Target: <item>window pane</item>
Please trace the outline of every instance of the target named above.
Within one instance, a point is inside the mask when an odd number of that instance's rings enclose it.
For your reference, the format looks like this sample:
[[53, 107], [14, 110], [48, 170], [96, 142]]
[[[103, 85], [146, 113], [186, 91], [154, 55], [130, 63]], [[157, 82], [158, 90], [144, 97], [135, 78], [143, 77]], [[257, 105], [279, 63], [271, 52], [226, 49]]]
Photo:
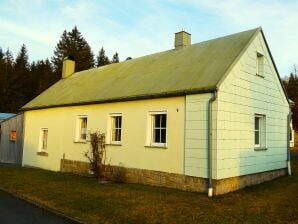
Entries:
[[166, 129], [161, 129], [161, 143], [166, 143]]
[[161, 115], [155, 115], [154, 118], [154, 127], [156, 128], [160, 127], [161, 119]]
[[112, 117], [112, 141], [121, 141], [121, 131], [122, 121], [122, 117], [120, 116], [116, 116]]
[[260, 143], [260, 139], [259, 138], [260, 134], [259, 136], [259, 131], [255, 131], [255, 145], [259, 145]]
[[118, 137], [120, 136], [119, 133], [119, 129], [115, 129], [115, 141], [119, 141], [120, 138]]
[[260, 128], [260, 118], [259, 117], [255, 117], [255, 130], [259, 130]]
[[166, 128], [166, 118], [167, 118], [166, 114], [162, 114], [161, 117], [161, 127]]
[[82, 128], [86, 128], [87, 126], [87, 118], [82, 118], [81, 121], [81, 126]]
[[87, 118], [85, 117], [86, 118], [81, 118], [80, 120], [81, 124], [80, 131], [80, 137], [82, 140], [86, 140], [87, 134]]
[[121, 139], [121, 129], [118, 129], [118, 133], [119, 133], [117, 142], [118, 140], [120, 143]]
[[113, 118], [114, 122], [114, 128], [118, 128], [119, 126], [119, 117], [115, 117]]
[[43, 130], [43, 134], [42, 149], [45, 150], [46, 150], [47, 146], [47, 140], [48, 130]]
[[160, 129], [154, 129], [154, 142], [156, 143], [160, 143]]

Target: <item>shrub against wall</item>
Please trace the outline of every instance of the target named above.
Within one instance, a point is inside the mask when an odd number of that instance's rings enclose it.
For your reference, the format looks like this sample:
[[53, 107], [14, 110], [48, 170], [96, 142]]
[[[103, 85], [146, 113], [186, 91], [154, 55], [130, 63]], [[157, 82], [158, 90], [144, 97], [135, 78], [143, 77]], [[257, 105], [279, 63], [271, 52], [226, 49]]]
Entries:
[[101, 133], [100, 131], [97, 131], [93, 133], [90, 133], [90, 148], [84, 155], [89, 161], [90, 166], [90, 170], [92, 171], [95, 178], [105, 178], [105, 174], [106, 164], [105, 166], [106, 161], [106, 157], [105, 138], [105, 133]]

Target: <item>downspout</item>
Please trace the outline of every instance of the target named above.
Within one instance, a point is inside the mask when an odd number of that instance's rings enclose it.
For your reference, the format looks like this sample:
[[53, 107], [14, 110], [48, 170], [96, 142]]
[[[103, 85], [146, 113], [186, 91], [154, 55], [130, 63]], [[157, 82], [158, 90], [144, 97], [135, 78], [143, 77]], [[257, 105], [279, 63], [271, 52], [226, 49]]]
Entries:
[[211, 197], [213, 196], [212, 176], [212, 101], [213, 103], [216, 99], [217, 95], [217, 91], [216, 90], [212, 93], [212, 97], [209, 99], [208, 104], [207, 119], [208, 123], [207, 127], [208, 135], [207, 145], [208, 155], [208, 196]]
[[291, 175], [291, 169], [290, 154], [290, 133], [291, 135], [290, 130], [290, 123], [292, 119], [292, 115], [291, 108], [290, 108], [288, 116], [287, 129], [287, 161], [288, 175]]

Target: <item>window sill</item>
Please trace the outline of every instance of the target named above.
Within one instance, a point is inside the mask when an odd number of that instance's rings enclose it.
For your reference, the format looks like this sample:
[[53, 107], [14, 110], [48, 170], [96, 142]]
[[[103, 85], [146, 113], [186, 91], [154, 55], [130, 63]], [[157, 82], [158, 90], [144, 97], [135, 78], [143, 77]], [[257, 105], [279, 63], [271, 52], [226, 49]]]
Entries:
[[87, 140], [83, 141], [85, 140], [76, 140], [78, 141], [74, 141], [74, 143], [78, 143], [87, 144]]
[[169, 148], [165, 145], [166, 146], [151, 145], [146, 145], [143, 147], [148, 148], [155, 148], [166, 149]]
[[111, 146], [122, 146], [122, 144], [120, 143], [106, 143], [106, 145]]
[[43, 156], [48, 157], [48, 153], [44, 151], [39, 151], [41, 152], [37, 152], [38, 157], [39, 156]]
[[257, 76], [263, 78], [264, 78], [264, 75], [263, 75], [256, 73]]
[[265, 151], [269, 148], [263, 147], [258, 147], [254, 148], [254, 151]]

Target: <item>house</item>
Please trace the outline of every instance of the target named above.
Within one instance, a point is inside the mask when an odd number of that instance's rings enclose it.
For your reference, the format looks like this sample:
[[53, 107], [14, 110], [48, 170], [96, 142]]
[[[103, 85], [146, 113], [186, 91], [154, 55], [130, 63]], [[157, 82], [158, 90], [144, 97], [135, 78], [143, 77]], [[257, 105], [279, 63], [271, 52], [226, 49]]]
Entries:
[[191, 191], [208, 192], [209, 196], [221, 194], [272, 179], [290, 173], [290, 164], [288, 160], [289, 140], [289, 103], [261, 27], [195, 44], [191, 44], [191, 35], [184, 31], [175, 34], [175, 45], [174, 49], [110, 65], [74, 73], [75, 62], [67, 58], [63, 62], [62, 79], [23, 107], [25, 123], [23, 165], [58, 171], [88, 171], [87, 159], [82, 155], [89, 149], [88, 132], [99, 130], [106, 133], [107, 162], [112, 166], [121, 166], [126, 169], [126, 182], [139, 183], [170, 187]]
[[22, 164], [23, 148], [23, 113], [20, 113], [6, 119], [1, 122], [0, 123], [0, 163], [6, 163], [10, 164], [21, 165]]
[[[294, 112], [291, 112], [290, 121], [290, 146], [293, 150], [296, 145], [297, 147], [297, 135], [295, 138], [295, 134], [296, 136], [297, 134], [294, 129], [293, 126], [292, 117], [292, 113]], [[289, 103], [291, 110], [292, 111], [295, 104], [295, 102], [293, 100], [289, 99]]]
[[7, 119], [11, 117], [16, 115], [12, 113], [0, 113], [0, 122], [1, 122], [6, 119]]

